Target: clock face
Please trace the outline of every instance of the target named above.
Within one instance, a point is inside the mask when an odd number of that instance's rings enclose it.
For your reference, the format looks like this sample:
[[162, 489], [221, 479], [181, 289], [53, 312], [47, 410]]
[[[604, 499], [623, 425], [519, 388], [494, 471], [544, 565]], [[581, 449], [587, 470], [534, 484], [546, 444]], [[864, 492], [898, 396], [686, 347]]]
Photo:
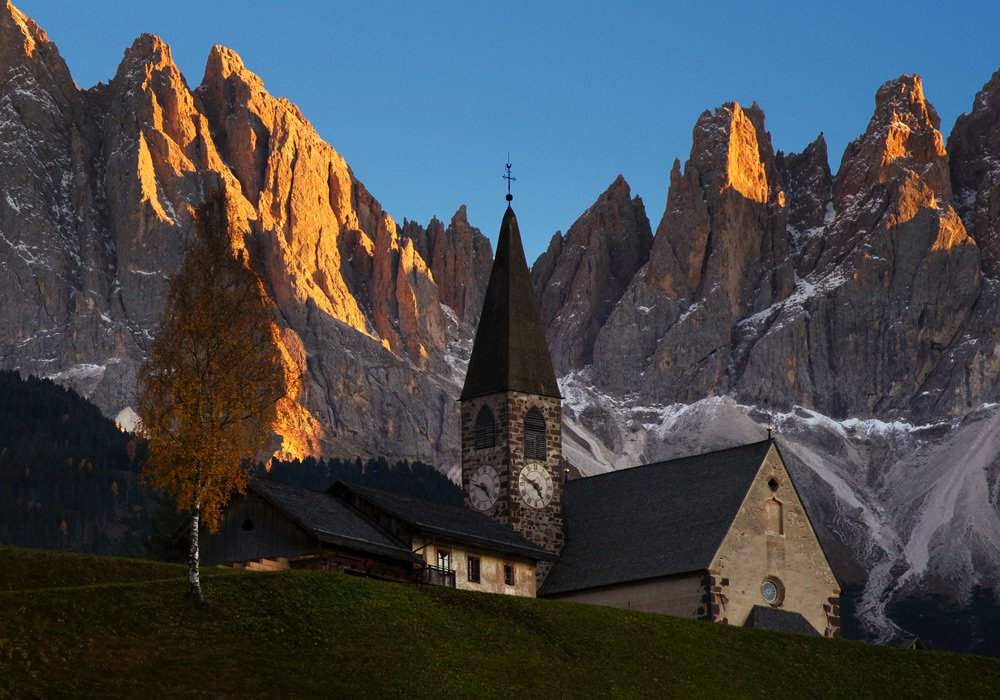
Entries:
[[487, 464], [476, 469], [471, 476], [469, 487], [469, 499], [473, 506], [482, 511], [490, 510], [497, 501], [499, 495], [500, 485], [499, 477], [495, 469]]
[[543, 465], [536, 463], [529, 463], [521, 470], [518, 480], [518, 487], [521, 497], [525, 504], [533, 508], [540, 509], [548, 505], [553, 495], [553, 484], [551, 476], [548, 471]]

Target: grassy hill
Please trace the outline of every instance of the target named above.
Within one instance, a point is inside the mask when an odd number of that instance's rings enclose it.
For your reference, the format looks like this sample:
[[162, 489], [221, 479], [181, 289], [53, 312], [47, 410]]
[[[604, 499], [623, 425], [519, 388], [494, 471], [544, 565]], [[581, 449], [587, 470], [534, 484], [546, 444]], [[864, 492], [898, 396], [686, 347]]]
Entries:
[[597, 607], [384, 583], [338, 575], [300, 572], [269, 574], [212, 570], [205, 579], [210, 607], [198, 611], [186, 598], [185, 568], [167, 564], [0, 547], [0, 697], [133, 697], [137, 696], [280, 697], [843, 697], [994, 698], [1000, 685], [1000, 661], [945, 653], [904, 651], [848, 642], [786, 635]]

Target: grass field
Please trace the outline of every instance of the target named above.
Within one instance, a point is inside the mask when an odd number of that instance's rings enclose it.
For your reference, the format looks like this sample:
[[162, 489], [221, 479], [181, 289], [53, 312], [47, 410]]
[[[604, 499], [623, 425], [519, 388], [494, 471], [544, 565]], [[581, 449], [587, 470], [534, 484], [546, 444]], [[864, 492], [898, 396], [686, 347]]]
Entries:
[[572, 604], [384, 583], [338, 575], [303, 572], [263, 573], [212, 571], [204, 578], [210, 606], [197, 610], [186, 596], [185, 568], [166, 564], [0, 547], [0, 697], [380, 697], [495, 698], [688, 697], [995, 698], [1000, 690], [1000, 661], [952, 654], [904, 651], [850, 642], [741, 629], [688, 620]]

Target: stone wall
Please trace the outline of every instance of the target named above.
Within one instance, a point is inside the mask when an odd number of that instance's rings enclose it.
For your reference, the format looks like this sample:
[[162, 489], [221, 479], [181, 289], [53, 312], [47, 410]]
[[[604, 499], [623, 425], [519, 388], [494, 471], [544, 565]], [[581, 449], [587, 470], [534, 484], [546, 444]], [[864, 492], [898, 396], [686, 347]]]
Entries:
[[[771, 607], [802, 614], [817, 631], [828, 636], [839, 635], [839, 586], [776, 448], [771, 448], [709, 570], [709, 619], [742, 626], [754, 605], [767, 605], [761, 590], [765, 580], [771, 580], [779, 588], [779, 598]], [[781, 503], [782, 521], [780, 529], [767, 522], [767, 502]]]
[[[561, 438], [561, 399], [516, 392], [505, 392], [464, 401], [462, 408], [462, 478], [466, 507], [473, 507], [469, 496], [470, 478], [477, 468], [484, 465], [491, 465], [499, 474], [500, 490], [496, 504], [485, 512], [498, 521], [508, 525], [518, 533], [549, 551], [557, 553], [561, 550], [564, 539], [564, 522], [562, 502], [564, 476], [561, 470], [562, 457]], [[538, 509], [525, 505], [518, 491], [518, 480], [521, 470], [529, 463], [542, 463], [552, 479], [552, 498], [546, 507]], [[538, 408], [542, 412], [546, 425], [546, 458], [544, 462], [526, 459], [524, 453], [524, 416], [532, 408]], [[483, 405], [490, 407], [496, 420], [496, 439], [494, 448], [475, 449], [475, 421]]]

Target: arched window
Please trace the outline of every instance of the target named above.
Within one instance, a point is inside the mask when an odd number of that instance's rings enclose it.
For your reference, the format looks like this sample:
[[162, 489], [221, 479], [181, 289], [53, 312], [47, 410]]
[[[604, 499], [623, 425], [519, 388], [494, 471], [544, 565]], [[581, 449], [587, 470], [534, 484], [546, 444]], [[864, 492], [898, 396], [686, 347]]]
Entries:
[[531, 408], [526, 414], [524, 420], [524, 459], [546, 461], [546, 429], [544, 417], [538, 408]]
[[483, 406], [480, 410], [477, 416], [475, 428], [475, 449], [480, 449], [491, 448], [495, 446], [495, 420], [494, 415], [488, 406]]
[[783, 535], [783, 503], [773, 498], [765, 501], [766, 530], [767, 534]]

